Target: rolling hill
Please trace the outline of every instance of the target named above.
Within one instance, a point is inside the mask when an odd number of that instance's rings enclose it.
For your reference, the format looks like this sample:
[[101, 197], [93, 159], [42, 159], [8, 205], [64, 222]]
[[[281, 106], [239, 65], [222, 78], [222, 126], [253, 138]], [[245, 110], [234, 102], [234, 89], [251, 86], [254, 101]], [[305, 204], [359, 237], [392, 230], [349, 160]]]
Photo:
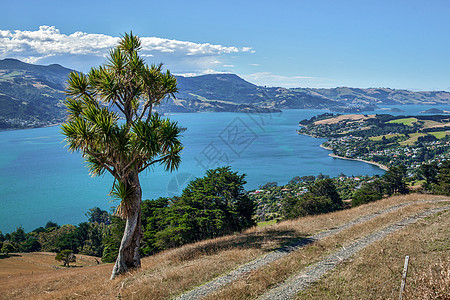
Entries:
[[[443, 91], [416, 92], [383, 88], [372, 88], [366, 89], [343, 87], [328, 89], [270, 87], [258, 86], [247, 81], [234, 74], [211, 74], [193, 77], [177, 76], [179, 91], [176, 99], [170, 99], [157, 109], [161, 112], [198, 112], [203, 111], [226, 112], [263, 113], [277, 112], [283, 109], [329, 109], [342, 112], [357, 112], [374, 109], [378, 105], [401, 104], [450, 104], [450, 93]], [[65, 96], [63, 91], [67, 76], [72, 70], [55, 64], [47, 66], [28, 64], [15, 59], [0, 60], [0, 129], [38, 127], [62, 122], [65, 117], [65, 109], [63, 103]]]
[[64, 86], [67, 76], [72, 70], [63, 67], [59, 65], [40, 66], [25, 63], [12, 59], [5, 59], [0, 61], [0, 128], [14, 128], [37, 127], [59, 122], [63, 120], [65, 116], [64, 106], [62, 102], [65, 97], [63, 93]]
[[[0, 275], [0, 299], [198, 299], [200, 294], [206, 299], [254, 299], [274, 292], [276, 287], [287, 287], [294, 292], [283, 297], [264, 297], [270, 299], [355, 299], [390, 299], [398, 296], [405, 254], [411, 257], [406, 291], [409, 299], [442, 299], [447, 299], [450, 285], [448, 274], [449, 199], [444, 197], [418, 194], [396, 196], [356, 207], [331, 213], [304, 217], [261, 227], [255, 227], [240, 233], [203, 241], [164, 251], [142, 259], [142, 268], [109, 281], [113, 264], [96, 264], [94, 257], [85, 257], [72, 268], [62, 268], [49, 253], [16, 254], [0, 258], [0, 266], [4, 273]], [[306, 282], [292, 286], [299, 279]], [[309, 270], [317, 271], [312, 275]]]

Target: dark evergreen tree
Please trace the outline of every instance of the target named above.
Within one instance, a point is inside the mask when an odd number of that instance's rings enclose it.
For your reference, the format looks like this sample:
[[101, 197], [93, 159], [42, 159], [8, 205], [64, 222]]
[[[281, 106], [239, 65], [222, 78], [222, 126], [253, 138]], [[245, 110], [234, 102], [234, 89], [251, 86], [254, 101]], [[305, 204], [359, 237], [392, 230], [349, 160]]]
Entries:
[[424, 164], [420, 167], [419, 172], [419, 176], [420, 176], [426, 180], [424, 187], [427, 191], [432, 189], [432, 185], [437, 183], [438, 179], [437, 179], [439, 168], [437, 164], [438, 163], [432, 163], [428, 164]]
[[87, 217], [89, 222], [92, 223], [96, 222], [100, 224], [109, 224], [109, 218], [110, 216], [108, 212], [97, 207], [93, 207], [95, 208], [91, 208], [86, 214]]
[[104, 236], [102, 240], [103, 247], [102, 260], [103, 262], [108, 263], [114, 262], [117, 258], [123, 234], [125, 227], [125, 220], [115, 216], [111, 216], [111, 224], [106, 228]]
[[45, 226], [45, 228], [46, 230], [54, 228], [57, 229], [61, 227], [56, 223], [52, 221], [48, 221]]
[[375, 181], [368, 183], [364, 185], [359, 189], [358, 189], [353, 193], [352, 202], [352, 206], [356, 206], [367, 203], [375, 201], [382, 199], [385, 188], [385, 185], [383, 181], [379, 180], [375, 180]]
[[149, 255], [154, 253], [162, 249], [156, 245], [156, 234], [160, 231], [164, 230], [168, 226], [168, 221], [167, 217], [169, 209], [169, 198], [159, 198], [156, 200], [144, 200], [141, 207], [142, 211], [142, 216], [143, 236], [141, 246], [141, 250], [144, 255]]
[[332, 180], [328, 178], [324, 179], [318, 180], [309, 186], [309, 191], [305, 194], [299, 197], [288, 197], [283, 200], [282, 205], [282, 214], [284, 218], [289, 219], [310, 215], [325, 213], [334, 211], [342, 208], [343, 204], [342, 200]]
[[23, 228], [21, 227], [19, 227], [15, 230], [17, 231], [12, 232], [9, 239], [12, 243], [19, 244], [26, 241], [26, 234]]
[[243, 187], [245, 183], [245, 174], [240, 175], [236, 172], [232, 172], [230, 167], [223, 167], [213, 170], [208, 170], [205, 177], [196, 179], [190, 183], [183, 191], [181, 197], [173, 198], [167, 209], [152, 210], [155, 211], [163, 211], [168, 214], [163, 222], [158, 221], [156, 225], [152, 220], [146, 222], [155, 230], [164, 227], [164, 229], [157, 232], [154, 236], [155, 237], [154, 248], [162, 249], [181, 245], [186, 243], [219, 236], [241, 230], [253, 226], [255, 223], [252, 218], [255, 210], [255, 204], [248, 197], [245, 192]]
[[337, 191], [336, 187], [332, 180], [328, 178], [325, 179], [316, 181], [313, 185], [310, 186], [309, 190], [312, 195], [316, 197], [325, 197], [330, 199], [332, 207], [331, 206], [330, 211], [339, 209], [342, 207], [343, 203], [341, 198], [338, 192]]
[[439, 168], [437, 178], [436, 176], [437, 181], [434, 185], [433, 191], [436, 193], [444, 195], [450, 196], [450, 160], [447, 160], [443, 162]]
[[406, 167], [403, 165], [398, 165], [400, 166], [393, 167], [388, 170], [384, 175], [383, 178], [385, 182], [386, 192], [389, 196], [390, 195], [397, 193], [401, 194], [405, 194], [409, 193], [409, 189], [408, 189], [405, 181], [406, 173]]

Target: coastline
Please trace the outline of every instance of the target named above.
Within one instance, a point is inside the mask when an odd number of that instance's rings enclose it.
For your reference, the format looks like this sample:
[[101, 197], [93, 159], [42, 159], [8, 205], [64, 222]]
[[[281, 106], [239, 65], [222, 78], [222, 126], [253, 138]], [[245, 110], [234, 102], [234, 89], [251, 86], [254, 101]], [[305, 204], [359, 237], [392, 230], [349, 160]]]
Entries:
[[54, 123], [46, 125], [33, 127], [17, 128], [8, 128], [0, 129], [0, 132], [14, 131], [17, 130], [25, 130], [34, 129], [45, 128], [50, 127], [59, 126], [63, 123], [62, 122], [60, 123]]
[[374, 165], [385, 171], [389, 171], [389, 168], [386, 166], [382, 164], [365, 160], [361, 159], [356, 159], [344, 157], [338, 156], [332, 153], [331, 153], [328, 155], [334, 158], [349, 160], [358, 161]]
[[331, 151], [334, 149], [327, 147], [322, 144], [321, 143], [320, 147], [326, 150]]
[[[358, 161], [374, 165], [385, 171], [389, 171], [389, 168], [386, 166], [382, 164], [365, 160], [361, 159], [356, 159], [339, 156], [332, 153], [331, 153], [328, 155], [334, 158], [349, 160]], [[332, 148], [331, 148], [324, 146], [321, 143], [320, 147], [326, 150], [332, 151]]]

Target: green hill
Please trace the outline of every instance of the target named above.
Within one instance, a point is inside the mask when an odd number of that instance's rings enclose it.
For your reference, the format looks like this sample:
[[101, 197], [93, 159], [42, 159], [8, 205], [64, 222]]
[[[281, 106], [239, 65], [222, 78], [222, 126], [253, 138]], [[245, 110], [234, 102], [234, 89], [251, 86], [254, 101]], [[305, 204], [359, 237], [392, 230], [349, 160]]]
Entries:
[[0, 61], [0, 128], [13, 128], [36, 127], [43, 126], [60, 122], [65, 118], [65, 109], [62, 102], [65, 97], [63, 93], [64, 86], [67, 76], [72, 70], [57, 65], [41, 66], [24, 63], [14, 59], [5, 59]]

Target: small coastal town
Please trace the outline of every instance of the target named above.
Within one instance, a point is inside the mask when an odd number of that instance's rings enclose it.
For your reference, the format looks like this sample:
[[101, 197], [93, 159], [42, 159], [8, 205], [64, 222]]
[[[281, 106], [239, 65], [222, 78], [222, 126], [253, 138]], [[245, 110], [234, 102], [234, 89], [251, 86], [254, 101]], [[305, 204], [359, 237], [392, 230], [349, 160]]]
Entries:
[[340, 158], [360, 160], [376, 164], [385, 170], [393, 166], [403, 165], [407, 168], [409, 177], [417, 176], [418, 169], [422, 164], [438, 163], [450, 157], [450, 116], [444, 115], [404, 117], [398, 117], [390, 115], [335, 115], [328, 113], [307, 120], [303, 120], [299, 123], [302, 127], [297, 133], [320, 138], [329, 138], [322, 146], [326, 149], [333, 151], [332, 156]]

